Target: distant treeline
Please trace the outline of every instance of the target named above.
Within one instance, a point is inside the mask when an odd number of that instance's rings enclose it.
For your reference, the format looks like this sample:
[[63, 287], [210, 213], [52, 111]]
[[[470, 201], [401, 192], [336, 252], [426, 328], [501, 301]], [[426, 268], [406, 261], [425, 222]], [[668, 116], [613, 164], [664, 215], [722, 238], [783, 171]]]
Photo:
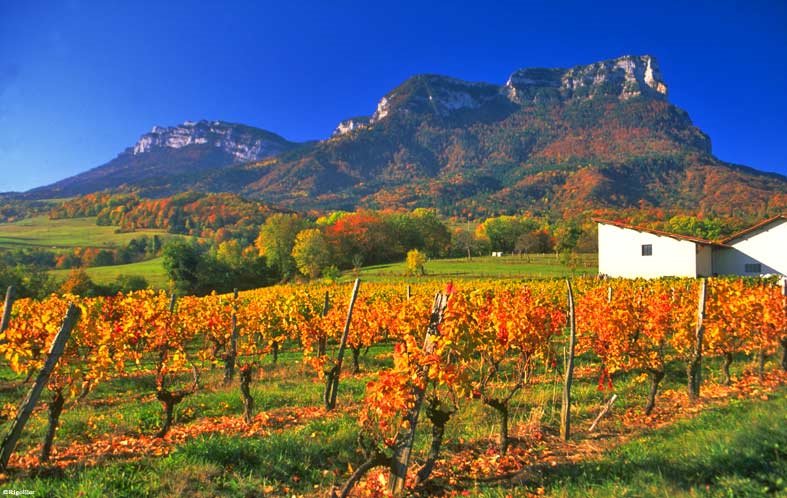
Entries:
[[12, 196], [0, 196], [0, 223], [8, 223], [38, 215], [47, 213], [51, 208], [55, 201], [45, 200], [25, 200], [16, 198]]
[[[172, 240], [165, 245], [159, 236], [139, 236], [120, 248], [78, 248], [69, 253], [56, 253], [42, 249], [0, 250], [0, 263], [8, 269], [27, 267], [32, 269], [75, 268], [131, 263], [164, 254], [164, 266], [179, 291], [199, 294], [211, 291], [258, 287], [282, 280], [337, 276], [341, 270], [370, 265], [403, 261], [410, 250], [418, 250], [425, 258], [474, 257], [495, 252], [518, 254], [552, 253], [559, 254], [597, 252], [597, 227], [592, 218], [599, 217], [650, 228], [711, 239], [720, 239], [759, 220], [754, 217], [744, 218], [703, 216], [680, 210], [669, 211], [646, 206], [617, 209], [588, 210], [568, 219], [551, 213], [528, 212], [475, 219], [446, 218], [433, 209], [336, 211], [327, 213], [297, 213], [278, 210], [258, 201], [249, 200], [233, 194], [211, 194], [189, 192], [162, 199], [146, 199], [133, 194], [96, 193], [67, 200], [52, 208], [49, 213], [52, 218], [96, 216], [98, 224], [116, 226], [119, 230], [132, 232], [137, 229], [164, 229], [171, 233], [199, 236], [199, 240]], [[85, 275], [74, 273], [70, 286], [85, 287]], [[122, 281], [116, 287], [136, 287], [141, 283]], [[113, 289], [95, 289], [91, 292], [106, 292]]]
[[96, 216], [98, 225], [119, 227], [120, 231], [131, 232], [137, 229], [163, 229], [171, 233], [191, 235], [214, 240], [218, 242], [231, 239], [237, 239], [249, 242], [253, 241], [266, 218], [276, 212], [282, 212], [260, 202], [248, 200], [234, 194], [186, 192], [169, 197], [157, 199], [142, 198], [135, 194], [94, 193], [78, 197], [64, 202], [48, 211], [50, 218], [55, 219]]

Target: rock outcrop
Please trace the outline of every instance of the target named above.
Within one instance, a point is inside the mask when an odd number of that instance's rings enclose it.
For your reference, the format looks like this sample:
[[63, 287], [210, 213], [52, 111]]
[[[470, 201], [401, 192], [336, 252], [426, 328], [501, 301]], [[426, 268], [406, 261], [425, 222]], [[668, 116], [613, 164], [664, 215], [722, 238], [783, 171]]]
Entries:
[[656, 59], [648, 54], [641, 56], [625, 56], [588, 65], [577, 66], [569, 69], [526, 68], [518, 70], [511, 75], [505, 85], [505, 93], [514, 102], [523, 103], [541, 98], [557, 97], [561, 99], [582, 98], [593, 98], [599, 96], [612, 96], [624, 100], [640, 96], [644, 96], [666, 101], [667, 87], [663, 80]]
[[133, 147], [132, 153], [136, 155], [145, 154], [156, 148], [178, 149], [192, 145], [208, 144], [218, 148], [232, 155], [238, 163], [255, 161], [278, 154], [292, 147], [290, 143], [278, 135], [262, 130], [243, 125], [228, 123], [220, 121], [203, 121], [187, 121], [180, 125], [172, 127], [154, 126], [150, 132], [142, 136]]

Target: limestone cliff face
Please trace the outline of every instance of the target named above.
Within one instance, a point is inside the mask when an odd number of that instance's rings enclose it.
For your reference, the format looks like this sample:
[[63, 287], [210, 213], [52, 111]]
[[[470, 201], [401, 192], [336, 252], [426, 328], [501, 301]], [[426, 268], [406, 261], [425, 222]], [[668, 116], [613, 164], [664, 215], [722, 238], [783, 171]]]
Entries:
[[667, 99], [667, 86], [664, 81], [655, 58], [649, 55], [635, 56], [626, 55], [622, 57], [567, 69], [526, 68], [514, 72], [509, 78], [505, 86], [505, 93], [513, 102], [520, 103], [547, 98], [571, 99], [582, 98], [593, 98], [599, 96], [612, 96], [624, 100], [641, 96], [662, 100]]
[[[142, 135], [134, 145], [126, 149], [115, 158], [100, 166], [47, 186], [35, 189], [29, 193], [37, 197], [70, 196], [103, 190], [133, 190], [142, 188], [163, 196], [192, 188], [199, 179], [248, 162], [263, 160], [295, 148], [299, 145], [270, 132], [249, 126], [218, 121], [187, 121], [180, 125], [169, 127], [154, 126], [150, 132]], [[213, 190], [230, 190], [244, 181], [246, 177], [235, 175], [232, 180], [219, 182]]]
[[649, 55], [636, 56], [627, 55], [618, 58], [570, 68], [526, 68], [515, 71], [502, 86], [486, 83], [465, 81], [441, 75], [418, 75], [409, 79], [380, 99], [374, 112], [370, 118], [355, 118], [341, 122], [332, 137], [341, 136], [355, 130], [364, 129], [393, 115], [400, 114], [430, 114], [445, 117], [458, 113], [476, 110], [500, 109], [512, 105], [525, 105], [535, 102], [564, 101], [611, 97], [626, 100], [636, 97], [643, 97], [667, 101], [667, 86], [663, 79], [655, 58]]
[[272, 133], [243, 125], [228, 123], [220, 121], [204, 121], [187, 121], [180, 125], [172, 127], [154, 126], [150, 132], [142, 136], [133, 147], [132, 155], [139, 155], [148, 153], [157, 148], [178, 149], [192, 145], [206, 144], [220, 149], [234, 157], [236, 162], [246, 162], [255, 161], [278, 154], [290, 148], [291, 144], [281, 137]]
[[335, 137], [348, 134], [355, 131], [368, 127], [370, 123], [370, 117], [366, 116], [360, 116], [341, 121], [334, 131], [331, 137]]

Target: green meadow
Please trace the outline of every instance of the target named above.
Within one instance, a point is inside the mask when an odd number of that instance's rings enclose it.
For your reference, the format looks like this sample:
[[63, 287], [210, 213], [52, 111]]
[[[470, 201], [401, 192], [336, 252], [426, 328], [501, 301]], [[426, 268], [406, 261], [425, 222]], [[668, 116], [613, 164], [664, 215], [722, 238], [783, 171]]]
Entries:
[[103, 248], [115, 248], [127, 245], [130, 240], [145, 235], [149, 236], [158, 235], [165, 239], [173, 236], [162, 230], [146, 229], [128, 233], [116, 233], [117, 227], [111, 226], [97, 226], [95, 217], [51, 220], [46, 216], [38, 216], [11, 223], [0, 224], [0, 249], [31, 248], [51, 249], [60, 252], [76, 248], [88, 247]]
[[511, 255], [500, 257], [485, 256], [481, 257], [440, 259], [429, 260], [425, 265], [426, 275], [419, 277], [409, 276], [404, 262], [363, 267], [357, 272], [346, 272], [344, 277], [345, 281], [359, 276], [366, 281], [382, 281], [401, 280], [416, 281], [420, 279], [496, 279], [519, 278], [549, 278], [595, 274], [597, 270], [597, 256], [593, 254], [580, 254], [567, 257], [559, 257], [553, 254], [537, 254], [528, 256]]
[[[158, 257], [152, 259], [139, 262], [122, 265], [103, 266], [86, 268], [85, 270], [88, 275], [95, 283], [104, 285], [114, 282], [120, 275], [131, 276], [140, 276], [144, 277], [152, 288], [161, 289], [165, 289], [169, 288], [169, 280], [163, 265], [163, 257]], [[72, 270], [65, 269], [61, 270], [53, 270], [49, 273], [59, 280], [64, 280]]]

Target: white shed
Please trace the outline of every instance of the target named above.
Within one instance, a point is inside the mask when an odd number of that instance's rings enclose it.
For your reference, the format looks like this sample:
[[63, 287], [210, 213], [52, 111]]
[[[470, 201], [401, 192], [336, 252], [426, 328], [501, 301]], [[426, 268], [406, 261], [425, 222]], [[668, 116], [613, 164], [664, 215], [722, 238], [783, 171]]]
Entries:
[[700, 238], [680, 235], [628, 225], [614, 221], [595, 219], [598, 225], [599, 274], [615, 277], [634, 278], [638, 277], [651, 278], [665, 276], [687, 277], [712, 276], [712, 252], [717, 243]]
[[724, 274], [750, 276], [771, 275], [787, 275], [787, 216], [781, 215], [769, 219], [733, 235], [721, 241], [726, 247], [715, 251], [713, 261], [714, 272], [718, 274]]
[[738, 275], [755, 276], [776, 275], [787, 276], [787, 216], [780, 215], [757, 224], [721, 241], [713, 241], [655, 230], [602, 219], [594, 219], [598, 225], [599, 273], [607, 276], [632, 278], [639, 277], [650, 278], [666, 276], [693, 277], [719, 275]]

